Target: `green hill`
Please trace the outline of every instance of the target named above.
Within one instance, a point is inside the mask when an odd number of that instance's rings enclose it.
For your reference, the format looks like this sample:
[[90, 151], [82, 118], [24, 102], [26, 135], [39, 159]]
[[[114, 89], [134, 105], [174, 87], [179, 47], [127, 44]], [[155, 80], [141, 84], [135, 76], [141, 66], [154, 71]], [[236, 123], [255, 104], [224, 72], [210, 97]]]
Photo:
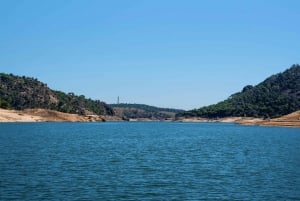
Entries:
[[110, 104], [110, 105], [114, 110], [116, 115], [121, 117], [125, 119], [131, 119], [144, 118], [156, 120], [170, 119], [175, 118], [176, 113], [181, 113], [185, 111], [183, 110], [166, 108], [162, 108], [141, 104], [127, 104], [121, 103], [123, 104]]
[[78, 96], [73, 93], [66, 93], [59, 91], [52, 90], [45, 84], [41, 82], [36, 79], [23, 76], [21, 77], [10, 74], [0, 73], [0, 107], [2, 108], [15, 109], [19, 110], [31, 108], [38, 108], [49, 109], [58, 111], [62, 112], [78, 114], [94, 114], [103, 115], [105, 114], [110, 115], [114, 115], [112, 108], [105, 103], [98, 100], [87, 99], [82, 95]]
[[185, 112], [178, 115], [178, 116], [193, 117], [200, 117], [213, 118], [233, 116], [261, 117], [268, 118], [278, 117], [295, 111], [300, 110], [300, 65], [294, 65], [282, 73], [271, 76], [261, 83], [255, 86], [245, 86], [242, 91], [232, 95], [226, 100], [216, 104]]

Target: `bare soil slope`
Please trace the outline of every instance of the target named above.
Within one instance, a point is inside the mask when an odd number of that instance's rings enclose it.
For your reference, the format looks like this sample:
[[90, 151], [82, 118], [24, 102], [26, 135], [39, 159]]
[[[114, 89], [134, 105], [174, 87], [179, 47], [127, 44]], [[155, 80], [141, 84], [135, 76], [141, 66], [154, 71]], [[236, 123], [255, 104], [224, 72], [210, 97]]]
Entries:
[[276, 126], [295, 127], [300, 127], [300, 110], [290, 114], [282, 116], [282, 117], [266, 120], [258, 119], [242, 119], [235, 122], [238, 123], [246, 125], [253, 125], [272, 126]]

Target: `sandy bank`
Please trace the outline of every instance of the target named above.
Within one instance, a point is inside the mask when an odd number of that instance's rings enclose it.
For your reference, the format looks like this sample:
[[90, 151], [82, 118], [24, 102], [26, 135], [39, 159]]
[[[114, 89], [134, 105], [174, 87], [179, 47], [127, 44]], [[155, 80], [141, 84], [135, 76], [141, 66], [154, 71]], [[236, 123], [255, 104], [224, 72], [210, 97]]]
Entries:
[[251, 125], [270, 126], [274, 126], [293, 127], [300, 127], [300, 111], [296, 111], [296, 112], [290, 114], [277, 118], [269, 119], [265, 120], [261, 119], [254, 119], [256, 118], [250, 119], [242, 119], [235, 122], [237, 123], [245, 125]]
[[81, 115], [64, 113], [56, 111], [43, 109], [28, 109], [20, 111], [16, 110], [10, 110], [0, 109], [0, 122], [91, 122], [104, 121], [105, 119], [104, 117], [96, 115]]

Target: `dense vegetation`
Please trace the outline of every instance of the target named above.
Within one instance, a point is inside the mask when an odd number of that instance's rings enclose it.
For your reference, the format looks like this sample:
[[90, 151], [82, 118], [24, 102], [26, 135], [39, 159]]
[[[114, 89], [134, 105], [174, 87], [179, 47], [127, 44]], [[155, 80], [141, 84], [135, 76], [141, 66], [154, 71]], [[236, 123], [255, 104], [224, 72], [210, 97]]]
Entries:
[[51, 90], [47, 85], [33, 78], [14, 76], [16, 75], [0, 73], [0, 108], [6, 108], [15, 109], [19, 110], [31, 108], [39, 108], [50, 109], [68, 113], [83, 114], [96, 114], [100, 115], [102, 114], [113, 115], [113, 109], [103, 102], [96, 100], [86, 99], [83, 95], [79, 96], [72, 93], [65, 94], [64, 92]]
[[175, 117], [175, 114], [184, 112], [184, 110], [166, 108], [162, 108], [141, 104], [125, 104], [121, 103], [123, 104], [111, 104], [110, 106], [114, 108], [115, 114], [126, 119], [133, 119], [140, 118], [155, 119], [159, 120], [166, 119], [170, 119]]
[[188, 111], [177, 116], [195, 117], [194, 116], [200, 117], [213, 118], [233, 116], [262, 117], [267, 118], [278, 117], [295, 111], [300, 110], [300, 65], [293, 65], [292, 67], [284, 72], [270, 77], [256, 86], [245, 86], [242, 91], [232, 95], [226, 100], [213, 105], [194, 110]]

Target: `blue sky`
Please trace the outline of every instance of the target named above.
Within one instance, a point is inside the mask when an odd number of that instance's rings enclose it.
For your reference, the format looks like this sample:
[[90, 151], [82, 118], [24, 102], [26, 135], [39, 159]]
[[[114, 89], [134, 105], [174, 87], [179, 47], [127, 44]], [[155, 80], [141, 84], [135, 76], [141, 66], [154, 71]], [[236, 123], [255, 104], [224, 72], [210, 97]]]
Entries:
[[178, 1], [174, 0], [113, 0], [109, 1], [93, 0], [0, 0], [0, 72], [10, 73], [35, 77], [46, 83], [53, 89], [80, 94], [114, 104], [120, 95], [121, 102], [134, 103], [143, 103], [158, 106], [191, 109], [219, 102], [249, 84], [256, 85], [270, 75], [283, 71], [295, 63], [300, 63], [300, 1], [256, 0], [247, 1], [235, 0], [209, 0], [205, 1], [195, 0]]

